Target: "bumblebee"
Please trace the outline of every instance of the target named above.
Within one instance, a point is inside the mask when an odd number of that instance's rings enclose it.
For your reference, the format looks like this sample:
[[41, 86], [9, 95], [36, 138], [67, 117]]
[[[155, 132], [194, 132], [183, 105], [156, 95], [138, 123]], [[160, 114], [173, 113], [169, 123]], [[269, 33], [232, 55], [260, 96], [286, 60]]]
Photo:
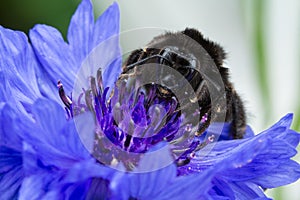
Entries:
[[[174, 33], [169, 32], [156, 37], [143, 49], [138, 49], [132, 52], [124, 63], [122, 75], [135, 75], [137, 69], [145, 64], [154, 63], [168, 66], [180, 73], [189, 83], [196, 95], [196, 99], [194, 98], [200, 109], [200, 116], [199, 120], [204, 122], [199, 124], [198, 133], [201, 134], [209, 125], [211, 121], [218, 118], [218, 112], [219, 114], [221, 109], [225, 114], [225, 119], [221, 122], [226, 122], [230, 123], [231, 129], [230, 133], [233, 139], [238, 139], [243, 138], [246, 127], [246, 122], [245, 111], [242, 100], [235, 90], [232, 83], [229, 79], [229, 72], [228, 68], [224, 67], [223, 63], [226, 57], [226, 54], [223, 48], [218, 44], [207, 39], [196, 29], [187, 28], [183, 31]], [[217, 86], [223, 84], [224, 88], [225, 105], [213, 106], [211, 96], [208, 85], [209, 82], [213, 82], [215, 80], [205, 80], [205, 77], [196, 69], [200, 69], [205, 66], [209, 70], [209, 62], [213, 62], [217, 69], [217, 70], [221, 77], [222, 83], [212, 83]], [[169, 99], [174, 97], [175, 95], [170, 88], [161, 85], [157, 87], [157, 95], [161, 96], [161, 98]], [[205, 50], [203, 51], [190, 51], [199, 45]], [[148, 76], [156, 76], [156, 73], [152, 73]], [[175, 82], [180, 82], [180, 80], [168, 80]], [[145, 88], [153, 86], [149, 85]], [[179, 105], [182, 107], [187, 105]]]

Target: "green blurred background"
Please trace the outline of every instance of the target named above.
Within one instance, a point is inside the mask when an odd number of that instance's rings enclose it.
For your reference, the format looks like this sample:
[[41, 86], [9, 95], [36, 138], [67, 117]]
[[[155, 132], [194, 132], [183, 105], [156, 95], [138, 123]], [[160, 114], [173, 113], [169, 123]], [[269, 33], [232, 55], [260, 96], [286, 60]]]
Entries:
[[[242, 96], [246, 103], [249, 123], [257, 133], [267, 128], [289, 112], [295, 113], [295, 120], [292, 126], [300, 132], [300, 82], [298, 77], [300, 73], [300, 61], [299, 57], [300, 49], [299, 30], [300, 26], [300, 3], [296, 0], [228, 0], [224, 1], [214, 0], [192, 0], [188, 1], [176, 0], [154, 0], [150, 1], [144, 0], [118, 0], [121, 12], [121, 30], [125, 31], [136, 28], [147, 27], [156, 27], [169, 30], [181, 30], [188, 26], [198, 28], [207, 36], [221, 44], [229, 54], [227, 64], [232, 72], [232, 78], [237, 90]], [[1, 2], [0, 13], [0, 24], [5, 27], [13, 29], [21, 30], [27, 33], [37, 23], [47, 24], [56, 27], [65, 37], [70, 19], [81, 0], [23, 0], [11, 0]], [[300, 199], [300, 180], [298, 182], [278, 189], [268, 190], [268, 194], [275, 199]], [[111, 0], [101, 1], [94, 0], [96, 16], [100, 15], [112, 2]]]
[[21, 30], [27, 33], [29, 29], [33, 27], [35, 24], [40, 23], [47, 24], [55, 27], [59, 30], [65, 35], [66, 34], [68, 25], [71, 17], [80, 1], [81, 0], [69, 0], [71, 1], [63, 0], [26, 0], [22, 1], [18, 0], [11, 0], [9, 1], [2, 1], [0, 9], [0, 24], [3, 26], [14, 29]]

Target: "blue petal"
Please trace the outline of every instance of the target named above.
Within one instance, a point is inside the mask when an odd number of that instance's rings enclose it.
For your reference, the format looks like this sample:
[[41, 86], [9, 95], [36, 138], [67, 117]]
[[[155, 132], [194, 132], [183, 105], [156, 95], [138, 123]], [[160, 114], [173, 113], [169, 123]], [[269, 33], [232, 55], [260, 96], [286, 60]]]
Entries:
[[[109, 181], [99, 178], [92, 179], [91, 184], [91, 185], [87, 194], [85, 198], [85, 199], [89, 200], [94, 199], [114, 199], [112, 198], [111, 197], [111, 193], [109, 190]], [[117, 199], [121, 200], [121, 198], [119, 196]]]
[[[25, 179], [20, 192], [20, 196], [24, 199], [32, 198], [33, 195], [37, 199], [74, 199], [76, 196], [76, 199], [84, 199], [93, 185], [93, 181], [91, 184], [91, 179], [105, 179], [109, 180], [113, 175], [114, 171], [111, 169], [98, 164], [92, 159], [73, 162], [73, 165], [68, 165], [68, 168], [61, 169], [54, 166], [51, 166], [50, 162], [46, 163], [48, 165], [43, 165], [39, 159], [39, 152], [35, 152], [33, 148], [26, 148], [25, 159], [28, 159], [26, 166], [27, 178]], [[29, 165], [34, 170], [32, 174], [31, 169], [28, 170]]]
[[60, 191], [59, 194], [60, 198], [63, 199], [73, 199], [84, 200], [86, 199], [86, 195], [88, 190], [88, 188], [90, 185], [89, 181], [84, 181], [82, 182], [78, 182], [74, 184], [70, 185], [63, 186]]
[[5, 71], [9, 76], [14, 76], [22, 81], [23, 83], [27, 85], [30, 93], [25, 95], [31, 95], [38, 94], [39, 92], [36, 81], [35, 72], [37, 69], [37, 63], [31, 47], [28, 42], [27, 36], [22, 32], [9, 30], [4, 28], [0, 26], [0, 63], [1, 63], [0, 67], [1, 71]]
[[46, 71], [40, 67], [40, 70], [36, 71], [37, 82], [42, 96], [48, 99], [50, 99], [62, 104], [63, 104], [58, 96], [58, 91], [57, 86], [51, 83], [51, 78], [48, 76]]
[[[88, 90], [90, 87], [90, 83], [89, 81], [91, 76], [93, 77], [97, 77], [97, 71], [101, 68], [103, 83], [103, 88], [109, 87], [110, 91], [114, 86], [114, 84], [119, 76], [121, 72], [121, 55], [119, 45], [119, 37], [115, 36], [108, 39], [104, 41], [96, 47], [93, 50], [82, 64], [81, 68], [78, 71], [76, 78], [73, 93], [76, 100], [82, 92], [82, 89]], [[109, 96], [107, 94], [107, 99]]]
[[292, 122], [293, 118], [293, 114], [289, 113], [291, 114], [288, 114], [283, 117], [275, 124], [268, 129], [262, 132], [261, 134], [267, 134], [271, 137], [282, 137], [286, 135], [288, 130], [290, 129]]
[[70, 46], [72, 52], [78, 64], [80, 65], [83, 60], [88, 54], [92, 48], [91, 44], [92, 42], [94, 23], [93, 9], [90, 0], [83, 0], [77, 9], [71, 20], [69, 27], [68, 34], [68, 39]]
[[[66, 183], [71, 184], [69, 183], [74, 183], [86, 180], [91, 177], [100, 177], [108, 180], [112, 178], [112, 176], [115, 172], [114, 170], [108, 167], [106, 167], [95, 162], [96, 161], [92, 159], [83, 162], [79, 162], [75, 164], [70, 168], [66, 174], [64, 179], [63, 182]], [[84, 171], [86, 173], [81, 173]]]
[[[144, 171], [149, 171], [143, 173], [133, 174], [130, 178], [130, 182], [128, 183], [132, 185], [131, 192], [131, 196], [139, 198], [146, 198], [151, 199], [151, 196], [155, 197], [161, 189], [166, 187], [169, 183], [171, 181], [176, 177], [176, 167], [173, 163], [173, 159], [170, 154], [169, 149], [163, 146], [162, 149], [159, 149], [159, 157], [155, 152], [155, 151], [147, 153], [144, 158], [140, 162], [138, 167], [135, 172]], [[170, 164], [168, 166], [161, 168], [162, 163]], [[161, 169], [156, 170], [160, 167]]]
[[212, 182], [214, 186], [213, 187], [209, 192], [212, 197], [213, 195], [213, 198], [226, 197], [229, 199], [234, 199], [234, 193], [233, 191], [228, 184], [228, 182], [224, 180], [216, 178], [212, 180]]
[[[30, 32], [30, 37], [36, 54], [38, 59], [47, 73], [49, 74], [52, 83], [56, 83], [60, 79], [64, 84], [65, 89], [67, 93], [72, 91], [76, 75], [85, 57], [89, 54], [92, 49], [110, 37], [119, 33], [119, 10], [117, 4], [115, 3], [99, 18], [94, 27], [93, 22], [92, 7], [89, 0], [84, 0], [80, 5], [77, 10], [71, 21], [68, 35], [69, 45], [64, 41], [60, 33], [55, 29], [51, 27], [43, 25], [36, 25]], [[96, 64], [95, 70], [97, 71], [99, 67], [103, 69], [104, 74], [104, 82], [107, 83], [114, 82], [119, 74], [121, 70], [121, 65], [118, 59], [120, 55], [119, 44], [119, 39], [110, 47], [105, 47], [105, 53], [96, 55], [101, 59], [105, 58], [106, 61], [94, 63]], [[119, 66], [109, 69], [113, 69], [113, 73], [106, 72], [106, 68], [111, 64], [116, 66], [115, 62]], [[114, 54], [111, 56], [105, 57], [108, 54]], [[110, 78], [114, 78], [112, 82]], [[110, 86], [110, 84], [105, 84]]]
[[38, 82], [36, 77], [36, 73], [40, 73], [39, 66], [35, 56], [25, 34], [21, 32], [14, 31], [4, 28], [0, 26], [0, 59], [1, 83], [2, 81], [1, 90], [2, 92], [0, 101], [4, 101], [13, 103], [21, 113], [26, 114], [31, 111], [28, 110], [28, 106], [33, 103], [35, 99], [41, 97], [39, 89]]
[[24, 172], [22, 168], [22, 153], [12, 148], [7, 147], [0, 145], [0, 189], [1, 199], [17, 199], [18, 195], [18, 192], [24, 177]]
[[103, 83], [104, 87], [109, 87], [111, 90], [114, 86], [114, 85], [121, 73], [121, 69], [122, 61], [121, 57], [119, 57], [120, 55], [120, 51], [117, 49], [115, 49], [116, 53], [117, 53], [114, 61], [110, 64], [104, 69], [103, 78]]
[[93, 47], [95, 47], [102, 42], [111, 37], [119, 34], [120, 20], [120, 13], [118, 5], [115, 1], [97, 20], [95, 26], [93, 36]]
[[[159, 199], [157, 200], [166, 199], [182, 199], [183, 197], [187, 199], [200, 199], [204, 197], [212, 186], [211, 182], [213, 177], [220, 171], [212, 168], [205, 171], [199, 174], [193, 174], [193, 175], [177, 177], [176, 174], [176, 167], [173, 162], [170, 165], [158, 170], [150, 170], [156, 168], [161, 165], [161, 162], [165, 162], [165, 159], [172, 160], [172, 158], [169, 151], [164, 147], [165, 143], [160, 143], [153, 148], [158, 148], [160, 156], [153, 155], [153, 150], [145, 154], [145, 157], [141, 160], [137, 169], [132, 174], [121, 175], [111, 183], [114, 185], [119, 184], [119, 187], [114, 187], [115, 196], [121, 199], [137, 198], [138, 199]], [[146, 169], [150, 172], [138, 173], [142, 168], [142, 172]]]
[[82, 88], [86, 89], [89, 88], [89, 83], [88, 81], [90, 76], [96, 77], [97, 71], [100, 67], [102, 74], [103, 84], [103, 88], [109, 87], [109, 91], [111, 91], [115, 83], [121, 72], [121, 67], [122, 63], [121, 52], [119, 45], [119, 19], [120, 15], [118, 5], [117, 3], [113, 3], [98, 19], [94, 27], [92, 46], [93, 49], [81, 66], [81, 69], [78, 71], [75, 83], [75, 87], [73, 92], [75, 96], [82, 92]]
[[261, 133], [264, 134], [268, 134], [270, 138], [271, 137], [282, 139], [283, 141], [294, 148], [299, 144], [300, 138], [300, 134], [290, 129], [291, 123], [292, 125], [293, 114], [288, 114], [281, 119], [275, 124], [270, 128], [263, 132]]
[[[280, 186], [294, 182], [300, 178], [300, 165], [291, 159], [296, 153], [295, 147], [299, 144], [299, 134], [289, 129], [291, 122], [291, 115], [287, 115], [269, 129], [254, 137], [241, 140], [227, 141], [222, 141], [211, 144], [196, 153], [196, 157], [186, 166], [179, 168], [180, 172], [194, 171], [200, 172], [212, 167], [216, 169], [224, 168], [219, 172], [218, 177], [228, 182], [228, 186], [232, 188], [233, 192], [236, 184], [240, 185], [243, 183], [248, 184], [252, 184], [251, 191], [256, 190], [257, 197], [264, 197], [259, 195], [259, 186], [263, 188], [271, 188]], [[243, 191], [242, 187], [239, 191], [240, 194], [246, 196], [251, 194], [250, 190], [247, 185]]]
[[[94, 119], [92, 113], [86, 112], [88, 113], [85, 113], [75, 117], [74, 120], [74, 121], [80, 140], [86, 149], [91, 153], [93, 152], [95, 135], [95, 124]], [[73, 142], [77, 142], [79, 141], [75, 141]]]
[[60, 187], [58, 186], [63, 185], [59, 182], [64, 178], [66, 172], [63, 170], [59, 170], [57, 167], [49, 165], [44, 165], [40, 158], [40, 152], [37, 152], [34, 146], [24, 143], [24, 168], [26, 173], [26, 177], [23, 182], [21, 187], [19, 199], [46, 199], [52, 197], [51, 199], [64, 199], [62, 195], [57, 191]]
[[[30, 106], [31, 105], [33, 104], [35, 97], [31, 98], [27, 97], [30, 96], [29, 89], [27, 87], [22, 80], [19, 79], [12, 76], [8, 76], [5, 72], [0, 72], [0, 77], [2, 94], [1, 101], [9, 103], [15, 107], [21, 113], [29, 117], [27, 113], [31, 113]], [[29, 94], [28, 96], [25, 95]]]
[[[34, 128], [28, 130], [28, 132], [23, 134], [24, 140], [24, 149], [23, 153], [24, 161], [24, 166], [27, 177], [22, 185], [21, 194], [22, 198], [26, 199], [33, 195], [38, 198], [49, 198], [62, 199], [78, 197], [83, 199], [88, 191], [90, 178], [103, 178], [108, 180], [113, 177], [114, 170], [105, 167], [96, 162], [82, 144], [77, 132], [77, 128], [73, 121], [66, 121], [62, 108], [55, 102], [43, 99], [39, 99], [33, 106], [35, 122], [30, 125]], [[78, 117], [77, 121], [85, 121], [86, 114]]]
[[267, 200], [268, 199], [263, 192], [263, 190], [256, 185], [252, 183], [248, 182], [239, 182], [237, 183], [233, 182], [229, 182], [229, 186], [231, 187], [234, 192], [234, 199], [244, 200], [253, 199], [257, 199], [263, 200], [263, 199]]
[[[52, 182], [57, 182], [57, 179], [62, 177], [58, 177], [57, 174], [50, 174], [38, 172], [37, 172], [33, 175], [29, 176], [25, 178], [23, 182], [20, 190], [20, 194], [19, 198], [20, 200], [35, 199], [42, 199], [46, 196], [49, 191], [50, 187], [49, 183]], [[56, 198], [60, 196], [56, 196], [55, 200], [56, 199], [63, 199], [61, 198]]]
[[296, 148], [298, 145], [300, 141], [300, 134], [295, 131], [291, 130], [288, 130], [286, 134], [282, 136], [278, 137], [280, 138], [285, 142], [290, 145], [294, 148]]
[[286, 145], [284, 141], [275, 139], [273, 140], [269, 139], [266, 148], [261, 149], [253, 158], [249, 159], [247, 163], [231, 169], [228, 169], [221, 174], [229, 180], [238, 181], [247, 181], [255, 183], [260, 186], [264, 188], [271, 188], [276, 187], [294, 182], [300, 178], [300, 168], [299, 164], [289, 159], [296, 153], [295, 149], [290, 146]]
[[124, 169], [123, 165], [122, 168], [121, 172], [118, 172], [113, 176], [111, 181], [109, 187], [112, 192], [112, 199], [127, 200], [130, 198], [130, 187], [133, 187], [129, 184], [129, 178], [128, 174], [123, 173]]
[[[272, 169], [266, 170], [265, 174], [264, 174], [260, 176], [256, 177], [252, 180], [251, 181], [259, 185], [264, 188], [273, 188], [278, 187], [292, 183], [296, 181], [300, 178], [300, 166], [297, 162], [290, 160], [286, 161], [280, 161], [273, 166], [272, 165]], [[271, 164], [271, 162], [265, 164], [273, 165], [276, 160], [275, 158], [274, 160]]]
[[68, 122], [66, 121], [63, 109], [56, 103], [52, 101], [40, 99], [34, 104], [34, 116], [36, 120], [36, 124], [32, 124], [32, 128], [28, 132], [24, 133], [24, 140], [29, 144], [35, 147], [36, 151], [39, 152], [39, 156], [42, 161], [44, 165], [54, 165], [60, 168], [67, 168], [75, 162], [82, 160], [91, 159], [89, 152], [85, 148], [82, 143], [78, 135], [76, 126], [73, 121]]
[[[21, 102], [24, 107], [28, 104], [32, 104], [34, 101], [36, 99], [43, 96], [49, 97], [53, 99], [58, 99], [52, 95], [58, 92], [53, 93], [53, 88], [49, 87], [49, 82], [43, 73], [31, 47], [25, 34], [21, 32], [9, 30], [4, 28], [0, 26], [0, 70], [3, 75], [2, 82], [6, 82], [6, 89], [4, 86], [3, 88], [7, 94], [5, 99], [1, 98], [2, 100], [7, 101], [14, 101], [11, 99], [15, 98], [17, 102], [14, 103], [18, 106]], [[40, 90], [42, 90], [42, 95]]]
[[18, 134], [21, 130], [22, 131], [20, 126], [21, 124], [17, 111], [16, 111], [10, 106], [6, 104], [1, 110], [0, 115], [0, 144], [9, 147], [13, 148], [20, 151], [22, 150], [22, 143], [21, 139]]
[[127, 199], [130, 197], [134, 197], [140, 199], [152, 199], [157, 196], [159, 192], [169, 184], [176, 176], [176, 167], [171, 156], [169, 149], [166, 143], [163, 142], [153, 147], [150, 152], [146, 153], [139, 163], [139, 166], [131, 174], [127, 174], [124, 176], [118, 177], [121, 179], [115, 179], [111, 184], [120, 186], [115, 187], [115, 193], [123, 199]]
[[184, 176], [177, 177], [175, 180], [162, 189], [157, 199], [170, 199], [179, 200], [183, 198], [188, 199], [204, 199], [205, 196], [208, 191], [212, 186], [212, 180], [214, 176], [216, 176], [218, 169], [214, 170], [215, 169], [209, 169], [207, 170], [202, 172], [202, 173]]
[[60, 132], [61, 128], [62, 129], [66, 123], [64, 110], [56, 103], [52, 101], [44, 99], [38, 99], [33, 106], [33, 114], [35, 118], [36, 122], [44, 132], [39, 135], [39, 137], [44, 137], [45, 141], [50, 142], [52, 141], [50, 140], [59, 140]]
[[76, 72], [81, 63], [76, 63], [75, 58], [70, 48], [67, 43], [66, 44], [58, 30], [52, 27], [44, 25], [36, 25], [30, 32], [30, 38], [36, 55], [39, 61], [43, 66], [43, 67], [48, 74], [51, 79], [52, 83], [56, 83], [60, 79], [64, 84], [66, 92], [70, 92], [73, 87], [73, 82], [75, 78]]
[[18, 134], [20, 128], [18, 119], [17, 112], [8, 105], [4, 105], [0, 112], [0, 189], [1, 199], [17, 199], [19, 191], [22, 181], [24, 177], [24, 171], [22, 167], [23, 160], [22, 157], [22, 142]]
[[245, 136], [244, 134], [243, 138], [248, 138], [256, 136], [255, 135], [253, 131], [250, 126], [246, 126]]

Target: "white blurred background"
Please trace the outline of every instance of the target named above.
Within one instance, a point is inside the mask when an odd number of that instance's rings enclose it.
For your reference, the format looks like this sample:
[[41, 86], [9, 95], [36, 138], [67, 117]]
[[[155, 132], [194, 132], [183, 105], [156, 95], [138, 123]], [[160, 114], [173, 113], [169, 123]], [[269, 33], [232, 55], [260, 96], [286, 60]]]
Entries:
[[[231, 76], [237, 90], [245, 101], [248, 115], [248, 122], [257, 134], [267, 128], [289, 112], [295, 113], [298, 108], [300, 94], [299, 85], [300, 60], [299, 55], [300, 49], [299, 31], [300, 13], [300, 1], [296, 0], [188, 0], [126, 0], [117, 0], [121, 11], [121, 31], [126, 31], [138, 28], [153, 27], [174, 31], [182, 30], [186, 27], [197, 28], [207, 37], [223, 46], [228, 54], [227, 64], [231, 71]], [[291, 185], [267, 191], [268, 195], [276, 199], [286, 199], [295, 200], [300, 199], [300, 181]], [[102, 1], [94, 0], [95, 8], [97, 15], [103, 12], [113, 1]], [[257, 42], [262, 35], [261, 43]], [[265, 76], [260, 77], [265, 72]], [[144, 44], [150, 41], [146, 40]], [[265, 82], [267, 87], [263, 86]]]

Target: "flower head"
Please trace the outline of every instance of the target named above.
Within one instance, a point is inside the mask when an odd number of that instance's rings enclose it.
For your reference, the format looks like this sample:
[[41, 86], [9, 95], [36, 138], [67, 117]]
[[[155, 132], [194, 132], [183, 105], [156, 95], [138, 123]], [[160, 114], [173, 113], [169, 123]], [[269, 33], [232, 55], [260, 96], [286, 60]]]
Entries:
[[229, 123], [212, 123], [201, 133], [197, 132], [200, 126], [208, 121], [209, 114], [203, 114], [199, 123], [199, 113], [195, 112], [190, 115], [180, 107], [184, 104], [164, 87], [153, 83], [141, 84], [142, 79], [121, 75], [121, 51], [119, 45], [119, 14], [118, 5], [114, 3], [94, 22], [91, 1], [83, 0], [71, 20], [66, 43], [57, 30], [45, 25], [36, 25], [30, 32], [30, 44], [25, 34], [0, 27], [0, 77], [2, 82], [0, 96], [0, 196], [5, 199], [174, 199], [250, 199], [267, 198], [262, 189], [278, 187], [295, 181], [300, 178], [299, 164], [291, 159], [297, 153], [295, 149], [299, 143], [300, 137], [298, 133], [290, 129], [292, 115], [288, 114], [269, 129], [255, 136], [248, 126], [242, 139], [233, 140]]

